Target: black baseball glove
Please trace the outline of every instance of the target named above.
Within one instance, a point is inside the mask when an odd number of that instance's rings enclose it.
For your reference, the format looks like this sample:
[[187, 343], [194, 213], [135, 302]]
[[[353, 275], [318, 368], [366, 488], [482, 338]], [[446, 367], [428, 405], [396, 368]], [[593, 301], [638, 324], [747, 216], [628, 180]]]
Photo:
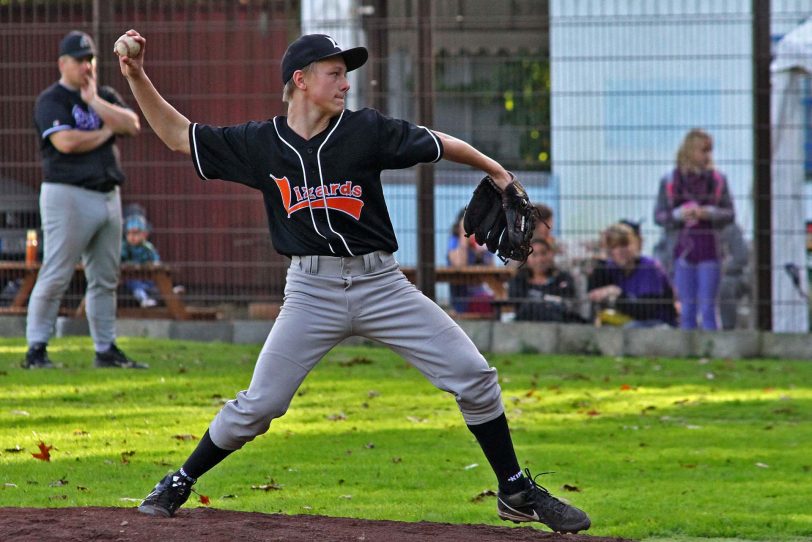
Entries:
[[477, 244], [484, 245], [505, 263], [511, 259], [524, 262], [532, 251], [530, 243], [538, 216], [538, 211], [530, 201], [523, 186], [513, 176], [513, 182], [506, 187], [504, 191], [499, 189], [489, 175], [480, 181], [467, 207], [463, 220], [463, 227], [467, 236], [474, 235]]

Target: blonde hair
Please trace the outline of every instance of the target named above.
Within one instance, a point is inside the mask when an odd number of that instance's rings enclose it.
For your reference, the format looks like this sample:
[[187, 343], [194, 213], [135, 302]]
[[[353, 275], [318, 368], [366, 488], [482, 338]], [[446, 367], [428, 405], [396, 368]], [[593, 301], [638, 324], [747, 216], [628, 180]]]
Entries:
[[[698, 128], [693, 128], [685, 135], [676, 155], [676, 165], [679, 170], [683, 172], [688, 172], [690, 171], [697, 172], [698, 168], [690, 156], [691, 152], [695, 146], [704, 143], [712, 144], [713, 140], [711, 136], [705, 131]], [[713, 168], [712, 160], [708, 165], [709, 168]]]
[[603, 242], [606, 247], [610, 249], [630, 245], [633, 239], [636, 237], [633, 229], [628, 225], [621, 223], [610, 225], [603, 233]]
[[[283, 88], [282, 101], [289, 104], [292, 99], [294, 90], [297, 88], [293, 80], [293, 76], [291, 79], [285, 84]], [[315, 63], [314, 62], [296, 71], [302, 71], [305, 75], [311, 72]]]

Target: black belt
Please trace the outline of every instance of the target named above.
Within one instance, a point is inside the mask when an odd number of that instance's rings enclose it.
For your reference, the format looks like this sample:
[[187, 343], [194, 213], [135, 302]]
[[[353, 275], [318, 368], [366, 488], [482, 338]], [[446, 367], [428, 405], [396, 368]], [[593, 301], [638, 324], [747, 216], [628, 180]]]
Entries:
[[89, 190], [103, 193], [107, 193], [115, 189], [118, 183], [114, 181], [110, 181], [99, 185], [87, 186], [82, 186], [82, 188]]

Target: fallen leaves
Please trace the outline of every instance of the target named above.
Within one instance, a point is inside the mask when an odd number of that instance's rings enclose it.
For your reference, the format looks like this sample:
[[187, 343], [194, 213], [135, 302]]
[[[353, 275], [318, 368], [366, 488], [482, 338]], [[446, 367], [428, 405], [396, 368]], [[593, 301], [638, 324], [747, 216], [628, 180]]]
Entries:
[[373, 363], [373, 361], [363, 356], [355, 356], [348, 360], [339, 360], [338, 365], [342, 367], [350, 367], [356, 365], [369, 365]]
[[563, 490], [570, 492], [581, 492], [580, 488], [576, 486], [568, 484], [564, 484], [561, 486]]
[[176, 434], [178, 435], [173, 435], [172, 439], [173, 438], [177, 440], [185, 441], [189, 441], [198, 440], [198, 437], [195, 436], [191, 434]]
[[252, 485], [251, 489], [255, 490], [270, 491], [275, 490], [273, 491], [281, 490], [283, 486], [273, 483], [268, 484]]
[[131, 451], [125, 451], [120, 453], [121, 459], [121, 463], [124, 464], [129, 464], [130, 462], [130, 458], [135, 455], [136, 452], [133, 450], [129, 450]]
[[210, 499], [209, 497], [205, 495], [199, 494], [199, 502], [205, 506], [209, 506], [210, 504]]
[[482, 491], [478, 494], [471, 498], [471, 502], [477, 503], [482, 501], [488, 497], [496, 497], [496, 491], [489, 489], [487, 489]]
[[52, 487], [60, 487], [65, 486], [69, 484], [69, 481], [63, 475], [63, 477], [50, 483], [49, 486]]
[[53, 446], [46, 445], [43, 441], [38, 442], [38, 447], [40, 451], [39, 453], [32, 453], [33, 457], [42, 461], [50, 462], [50, 450], [53, 449]]

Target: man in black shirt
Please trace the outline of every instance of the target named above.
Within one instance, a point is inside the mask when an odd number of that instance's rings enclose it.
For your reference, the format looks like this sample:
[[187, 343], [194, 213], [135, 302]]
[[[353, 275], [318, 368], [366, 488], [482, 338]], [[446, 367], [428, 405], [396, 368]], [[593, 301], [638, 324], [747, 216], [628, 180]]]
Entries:
[[41, 93], [36, 102], [34, 120], [39, 135], [44, 175], [41, 190], [40, 205], [44, 242], [44, 259], [29, 302], [26, 335], [29, 346], [23, 366], [27, 368], [50, 368], [54, 366], [48, 356], [46, 346], [52, 335], [60, 304], [78, 262], [82, 260], [87, 281], [86, 311], [96, 352], [94, 367], [141, 368], [146, 367], [128, 358], [115, 344], [116, 291], [118, 281], [122, 225], [119, 185], [124, 181], [115, 144], [117, 136], [134, 136], [140, 132], [140, 119], [111, 87], [96, 85], [96, 47], [90, 35], [72, 30], [60, 42], [58, 64], [61, 78]]

